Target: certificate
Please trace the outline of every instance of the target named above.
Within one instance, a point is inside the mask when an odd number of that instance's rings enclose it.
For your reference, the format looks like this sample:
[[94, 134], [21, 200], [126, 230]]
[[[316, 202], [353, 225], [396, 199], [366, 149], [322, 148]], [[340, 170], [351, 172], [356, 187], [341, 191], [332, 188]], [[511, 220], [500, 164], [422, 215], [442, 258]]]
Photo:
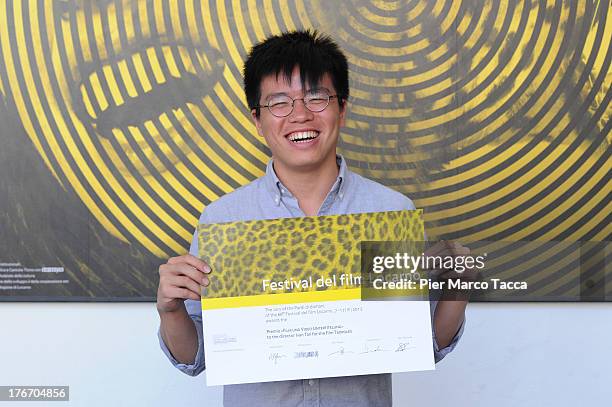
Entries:
[[213, 269], [211, 284], [202, 292], [202, 308], [204, 347], [208, 385], [217, 385], [425, 370], [434, 369], [432, 334], [428, 301], [362, 301], [360, 242], [365, 241], [423, 241], [422, 212], [418, 210], [238, 222], [202, 225], [198, 229], [200, 255]]

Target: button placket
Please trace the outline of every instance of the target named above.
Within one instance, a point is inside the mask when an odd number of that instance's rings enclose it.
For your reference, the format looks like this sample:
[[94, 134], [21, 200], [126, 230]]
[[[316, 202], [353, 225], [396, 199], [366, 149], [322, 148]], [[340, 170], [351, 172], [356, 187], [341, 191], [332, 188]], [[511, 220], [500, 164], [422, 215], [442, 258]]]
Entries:
[[319, 407], [320, 403], [319, 384], [317, 379], [308, 379], [303, 381], [304, 393], [304, 398], [305, 396], [304, 403], [305, 407]]

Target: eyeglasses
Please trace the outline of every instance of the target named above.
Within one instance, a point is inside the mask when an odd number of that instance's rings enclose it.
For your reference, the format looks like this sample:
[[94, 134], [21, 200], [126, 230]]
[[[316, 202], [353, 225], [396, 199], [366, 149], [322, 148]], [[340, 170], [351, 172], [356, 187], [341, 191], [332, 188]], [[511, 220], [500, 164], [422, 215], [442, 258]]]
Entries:
[[325, 89], [316, 89], [307, 92], [303, 98], [296, 98], [294, 99], [286, 95], [273, 95], [267, 98], [267, 104], [263, 105], [253, 106], [253, 109], [267, 107], [271, 114], [279, 118], [287, 116], [291, 114], [294, 108], [295, 101], [302, 100], [307, 109], [312, 112], [320, 112], [326, 109], [329, 104], [330, 99], [338, 98], [338, 95], [329, 95], [329, 92]]

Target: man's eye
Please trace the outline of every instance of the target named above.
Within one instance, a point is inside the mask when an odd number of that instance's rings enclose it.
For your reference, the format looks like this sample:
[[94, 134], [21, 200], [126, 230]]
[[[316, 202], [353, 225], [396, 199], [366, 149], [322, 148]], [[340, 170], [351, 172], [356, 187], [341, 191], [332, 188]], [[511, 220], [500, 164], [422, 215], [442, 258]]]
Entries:
[[326, 98], [319, 97], [316, 97], [312, 98], [308, 98], [306, 102], [313, 105], [322, 104], [326, 103]]
[[290, 105], [290, 103], [286, 101], [277, 101], [275, 102], [273, 101], [269, 103], [270, 108], [271, 107], [285, 107], [289, 105]]

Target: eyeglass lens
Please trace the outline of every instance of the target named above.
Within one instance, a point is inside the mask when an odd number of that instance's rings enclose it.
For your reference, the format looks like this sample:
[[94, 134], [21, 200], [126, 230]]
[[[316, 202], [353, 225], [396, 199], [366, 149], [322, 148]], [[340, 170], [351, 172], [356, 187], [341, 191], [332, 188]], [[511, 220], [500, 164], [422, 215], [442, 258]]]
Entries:
[[318, 89], [316, 90], [310, 91], [302, 98], [293, 99], [286, 95], [278, 95], [271, 97], [268, 101], [268, 108], [272, 114], [278, 117], [284, 117], [289, 115], [293, 110], [295, 102], [301, 99], [307, 109], [313, 112], [320, 112], [324, 110], [329, 103], [330, 97], [329, 93], [324, 89]]

